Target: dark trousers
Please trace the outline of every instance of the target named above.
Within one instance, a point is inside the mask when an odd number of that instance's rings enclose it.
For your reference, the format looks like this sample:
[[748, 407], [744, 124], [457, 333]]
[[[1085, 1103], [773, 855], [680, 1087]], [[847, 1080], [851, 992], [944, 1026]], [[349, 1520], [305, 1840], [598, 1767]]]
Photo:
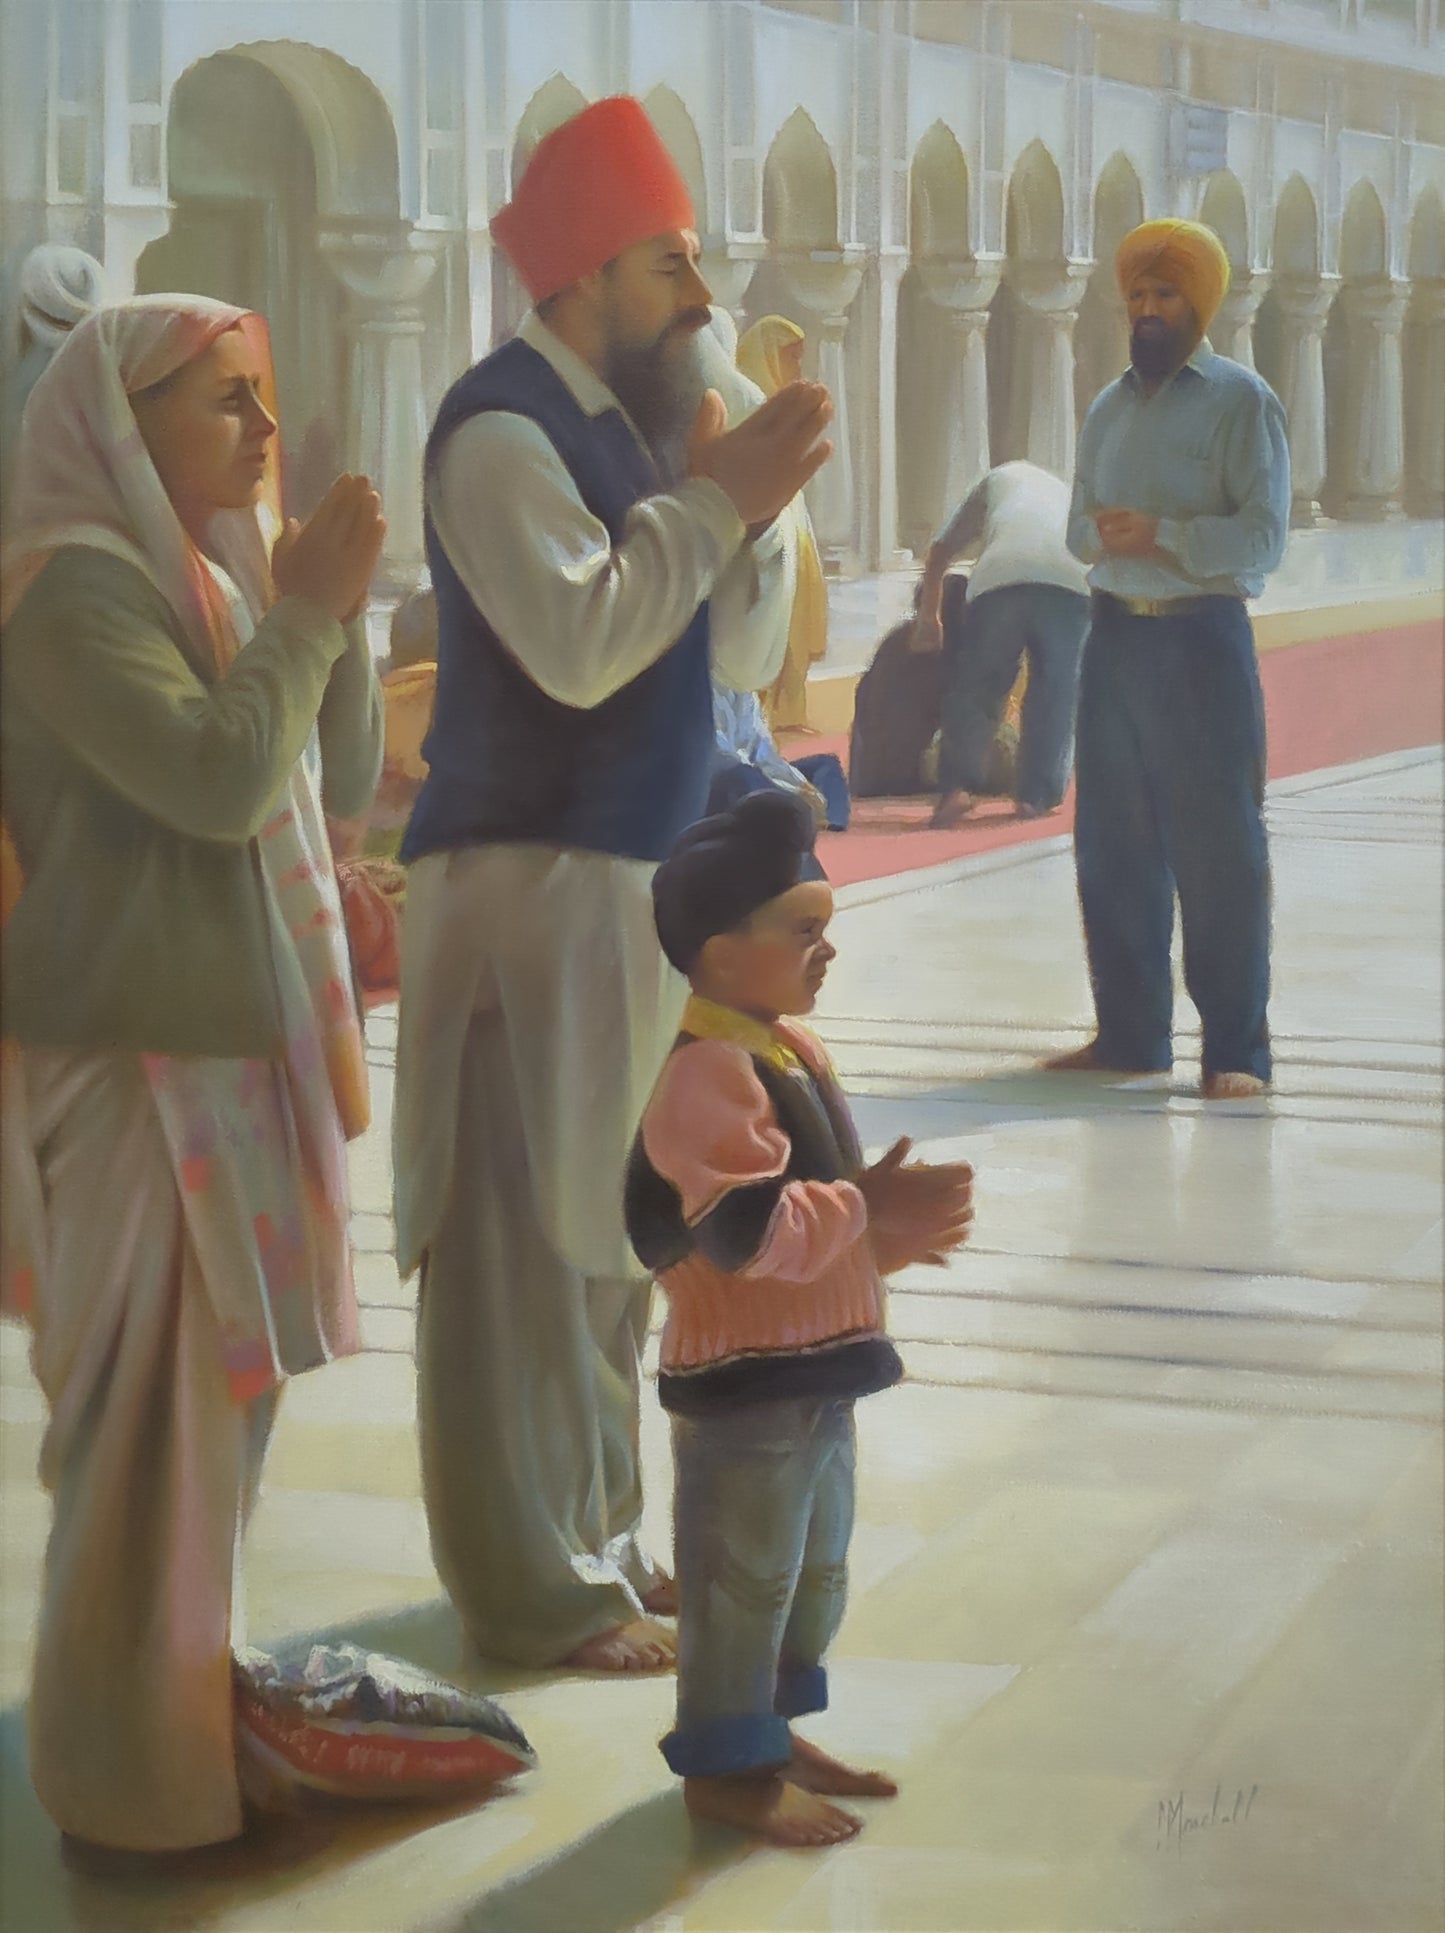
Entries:
[[947, 640], [949, 659], [942, 710], [939, 791], [987, 792], [994, 740], [1025, 656], [1030, 671], [1020, 726], [1014, 793], [1019, 804], [1051, 811], [1062, 799], [1071, 767], [1080, 661], [1089, 619], [1089, 602], [1084, 596], [1054, 585], [1022, 584], [984, 593], [967, 606], [968, 616], [956, 639]]
[[1122, 1069], [1163, 1070], [1172, 1064], [1173, 989], [1170, 952], [1176, 891], [1183, 926], [1185, 984], [1202, 1020], [1204, 1074], [1244, 1071], [1268, 1080], [1271, 1068], [1268, 1031], [1270, 876], [1262, 807], [1266, 767], [1264, 717], [1252, 629], [1242, 601], [1207, 598], [1188, 614], [1159, 618], [1132, 617], [1108, 599], [1096, 598], [1083, 664], [1077, 725], [1076, 867], [1103, 1063]]
[[[822, 796], [827, 812], [826, 828], [836, 831], [846, 830], [851, 816], [851, 801], [847, 779], [840, 761], [835, 754], [819, 753], [788, 761]], [[705, 811], [709, 816], [729, 810], [750, 793], [770, 789], [784, 790], [753, 764], [728, 754], [721, 754], [717, 759]]]

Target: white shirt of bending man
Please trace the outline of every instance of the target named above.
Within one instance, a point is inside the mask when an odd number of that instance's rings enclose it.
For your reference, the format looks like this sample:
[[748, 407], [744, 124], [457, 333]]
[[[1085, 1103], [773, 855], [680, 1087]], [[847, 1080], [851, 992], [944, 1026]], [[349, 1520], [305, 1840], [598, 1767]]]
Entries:
[[[402, 1021], [411, 1076], [398, 1092], [395, 1129], [398, 1263], [409, 1273], [436, 1230], [451, 1181], [459, 1067], [470, 1014], [499, 1005], [505, 1010], [518, 1079], [524, 1136], [543, 1229], [565, 1259], [588, 1276], [642, 1276], [622, 1226], [621, 1179], [633, 1133], [681, 1018], [687, 984], [665, 963], [656, 939], [651, 904], [652, 864], [592, 851], [516, 844], [481, 846], [423, 860], [413, 867], [405, 922]], [[794, 523], [786, 515], [751, 543], [729, 497], [709, 479], [695, 477], [635, 505], [618, 546], [587, 508], [554, 445], [529, 417], [494, 410], [468, 419], [448, 439], [429, 484], [428, 506], [439, 541], [479, 612], [538, 686], [561, 703], [590, 709], [624, 686], [672, 647], [703, 600], [710, 599], [713, 676], [743, 690], [767, 686], [782, 668], [795, 579]], [[601, 379], [531, 313], [517, 333], [550, 364], [588, 415], [621, 407]], [[704, 366], [734, 416], [753, 404], [729, 379], [722, 352]]]

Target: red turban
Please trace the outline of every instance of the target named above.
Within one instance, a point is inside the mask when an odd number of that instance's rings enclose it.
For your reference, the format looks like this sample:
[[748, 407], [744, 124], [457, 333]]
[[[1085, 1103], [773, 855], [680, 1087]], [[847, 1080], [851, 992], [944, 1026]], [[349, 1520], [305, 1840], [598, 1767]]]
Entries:
[[696, 228], [696, 217], [689, 191], [642, 105], [632, 97], [617, 96], [593, 104], [543, 138], [533, 153], [511, 200], [490, 223], [492, 237], [507, 254], [534, 302], [539, 302], [602, 267], [626, 248], [671, 230]]

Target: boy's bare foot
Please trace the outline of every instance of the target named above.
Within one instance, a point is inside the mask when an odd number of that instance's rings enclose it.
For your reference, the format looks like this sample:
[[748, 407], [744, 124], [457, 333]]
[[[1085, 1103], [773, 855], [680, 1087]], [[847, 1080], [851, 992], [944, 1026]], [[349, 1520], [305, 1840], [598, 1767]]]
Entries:
[[659, 1572], [658, 1581], [640, 1598], [643, 1608], [651, 1618], [676, 1618], [678, 1614], [678, 1600], [675, 1579], [665, 1572]]
[[792, 1737], [793, 1756], [785, 1771], [786, 1779], [813, 1793], [822, 1795], [885, 1798], [897, 1795], [898, 1784], [885, 1774], [853, 1768], [832, 1757], [816, 1745], [794, 1733]]
[[563, 1668], [597, 1672], [642, 1673], [670, 1670], [676, 1664], [676, 1649], [674, 1635], [650, 1619], [635, 1620], [596, 1634], [583, 1642], [560, 1662]]
[[684, 1779], [684, 1801], [691, 1817], [728, 1825], [781, 1846], [804, 1847], [830, 1845], [854, 1838], [861, 1829], [862, 1820], [823, 1797], [777, 1775], [758, 1777], [689, 1777]]

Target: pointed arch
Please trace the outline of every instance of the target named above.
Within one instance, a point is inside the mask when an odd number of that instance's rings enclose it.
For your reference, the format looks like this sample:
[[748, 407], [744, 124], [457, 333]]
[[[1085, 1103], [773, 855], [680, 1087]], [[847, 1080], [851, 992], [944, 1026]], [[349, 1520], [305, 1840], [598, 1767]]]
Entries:
[[1220, 170], [1209, 177], [1200, 205], [1199, 221], [1214, 231], [1224, 246], [1233, 269], [1248, 269], [1250, 262], [1250, 244], [1247, 207], [1243, 187], [1229, 170]]
[[1272, 248], [1272, 267], [1276, 275], [1284, 274], [1308, 276], [1318, 275], [1320, 267], [1320, 233], [1318, 209], [1313, 191], [1297, 172], [1286, 183], [1277, 201]]
[[1106, 162], [1099, 175], [1094, 194], [1094, 259], [1112, 273], [1113, 258], [1123, 237], [1145, 219], [1142, 183], [1133, 162], [1121, 151], [1116, 151]]
[[669, 86], [660, 83], [645, 96], [643, 104], [683, 178], [691, 195], [700, 234], [707, 231], [707, 198], [706, 173], [702, 146], [695, 123], [680, 96]]
[[1389, 259], [1387, 222], [1384, 209], [1377, 191], [1370, 181], [1359, 180], [1346, 198], [1341, 228], [1340, 271], [1348, 279], [1373, 279], [1388, 274]]
[[967, 162], [957, 138], [940, 119], [927, 130], [916, 149], [910, 173], [910, 251], [915, 260], [934, 258], [963, 259], [971, 256], [969, 182]]
[[1445, 207], [1438, 189], [1432, 183], [1423, 189], [1410, 217], [1410, 276], [1417, 282], [1436, 282], [1445, 276]]
[[1409, 234], [1408, 271], [1413, 280], [1445, 280], [1445, 206], [1440, 191], [1433, 183], [1426, 186], [1418, 198], [1412, 215]]
[[555, 73], [533, 94], [519, 120], [513, 142], [511, 180], [514, 187], [537, 145], [544, 137], [588, 105], [587, 97], [560, 71]]
[[765, 159], [763, 184], [764, 232], [774, 247], [803, 250], [838, 248], [838, 193], [836, 168], [828, 146], [811, 117], [799, 106], [781, 127]]
[[1006, 253], [1019, 262], [1057, 261], [1063, 258], [1064, 201], [1061, 176], [1055, 160], [1041, 140], [1035, 139], [1022, 152], [1009, 180], [1007, 204], [1006, 229]]

